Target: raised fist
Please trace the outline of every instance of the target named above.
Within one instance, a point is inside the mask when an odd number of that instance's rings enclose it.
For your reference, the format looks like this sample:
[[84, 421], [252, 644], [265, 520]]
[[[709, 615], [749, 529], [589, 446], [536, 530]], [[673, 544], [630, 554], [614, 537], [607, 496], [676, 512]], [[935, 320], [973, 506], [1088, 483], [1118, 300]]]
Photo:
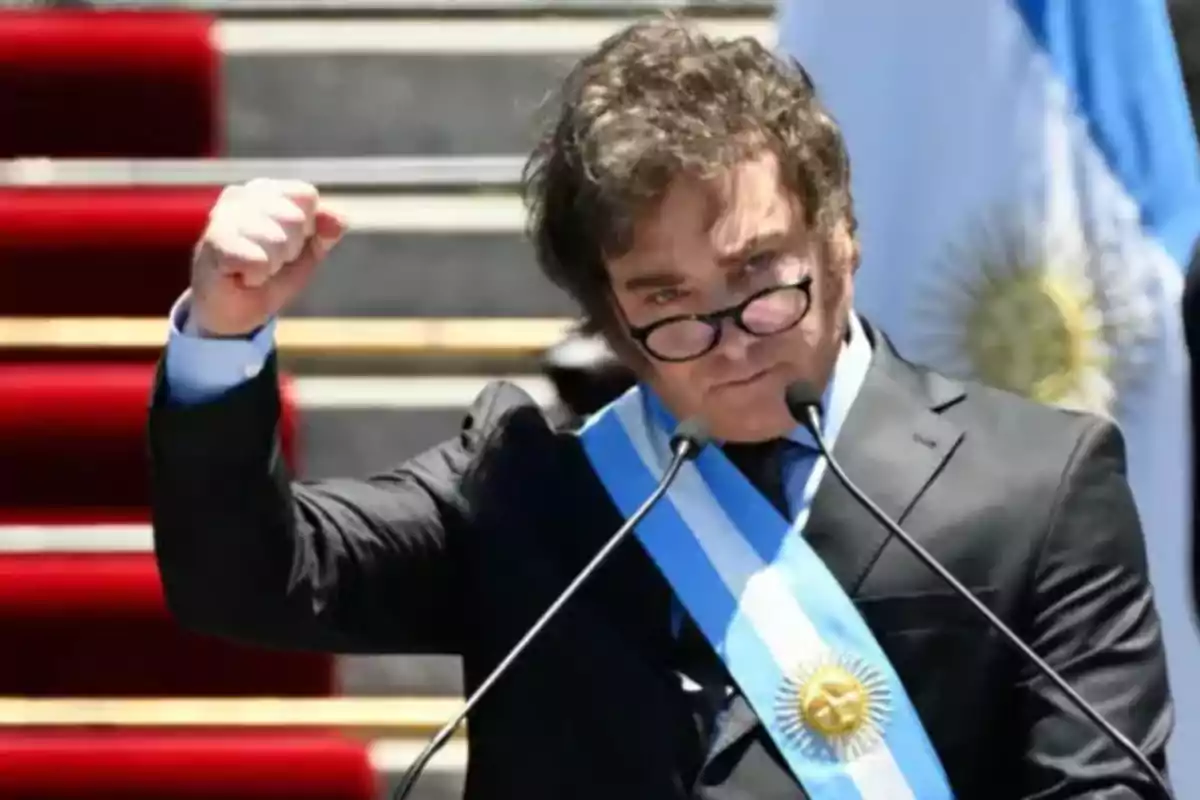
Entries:
[[346, 222], [323, 203], [315, 186], [297, 181], [255, 179], [246, 183], [225, 187], [210, 213], [207, 227], [197, 246], [192, 266], [189, 328], [205, 336], [233, 336], [249, 334], [277, 314], [304, 288], [311, 276], [346, 230]]

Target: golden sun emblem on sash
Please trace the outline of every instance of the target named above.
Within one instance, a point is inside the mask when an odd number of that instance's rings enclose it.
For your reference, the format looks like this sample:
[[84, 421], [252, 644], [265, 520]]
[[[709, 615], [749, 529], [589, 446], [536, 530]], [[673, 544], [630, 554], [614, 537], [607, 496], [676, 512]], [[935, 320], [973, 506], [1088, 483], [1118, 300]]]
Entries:
[[886, 680], [880, 671], [864, 660], [852, 657], [832, 655], [800, 667], [784, 679], [777, 696], [776, 711], [783, 732], [810, 757], [832, 757], [839, 761], [851, 761], [869, 752], [880, 743], [892, 711], [892, 696]]
[[1043, 241], [1045, 233], [1032, 228], [1003, 224], [983, 229], [968, 246], [953, 249], [929, 271], [931, 286], [922, 293], [921, 306], [913, 312], [922, 327], [917, 358], [954, 376], [1009, 391], [1041, 403], [1113, 416], [1121, 395], [1136, 375], [1148, 331], [1138, 288], [1128, 283], [1127, 256], [1106, 252], [1105, 248], [1081, 244], [1066, 247]]

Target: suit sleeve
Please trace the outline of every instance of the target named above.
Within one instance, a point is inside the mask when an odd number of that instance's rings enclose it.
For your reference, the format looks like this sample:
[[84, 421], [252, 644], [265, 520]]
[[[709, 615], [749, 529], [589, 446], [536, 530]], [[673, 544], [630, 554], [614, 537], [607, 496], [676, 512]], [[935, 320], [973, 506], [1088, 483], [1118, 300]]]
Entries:
[[[1030, 644], [1081, 695], [1146, 754], [1161, 772], [1166, 772], [1165, 750], [1173, 723], [1160, 623], [1149, 583], [1144, 541], [1132, 494], [1125, 478], [1124, 443], [1116, 427], [1106, 422], [1097, 422], [1083, 434], [1065, 474], [1033, 577]], [[1021, 682], [1020, 730], [1028, 731], [1022, 797], [1041, 800], [1100, 797], [1109, 800], [1159, 797], [1151, 782], [1130, 758], [1070, 705], [1050, 683], [1028, 666]]]
[[269, 359], [261, 374], [204, 403], [187, 404], [174, 401], [161, 373], [151, 407], [149, 430], [155, 551], [168, 607], [184, 626], [201, 632], [261, 646], [339, 652], [461, 652], [463, 582], [457, 568], [456, 537], [465, 523], [459, 484], [482, 446], [506, 390], [500, 386], [485, 391], [471, 411], [459, 436], [383, 474], [363, 480], [294, 482], [281, 453], [277, 432], [280, 404], [275, 359]]

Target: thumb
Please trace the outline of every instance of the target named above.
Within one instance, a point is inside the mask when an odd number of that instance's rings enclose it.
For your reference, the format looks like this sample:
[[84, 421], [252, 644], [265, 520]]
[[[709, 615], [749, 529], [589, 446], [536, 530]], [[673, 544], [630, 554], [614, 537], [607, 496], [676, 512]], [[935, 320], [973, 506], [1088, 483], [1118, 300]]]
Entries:
[[274, 305], [281, 306], [286, 304], [304, 288], [322, 260], [327, 249], [323, 251], [320, 237], [315, 236], [308, 239], [300, 255], [291, 262], [285, 265], [266, 284]]
[[316, 210], [313, 241], [314, 247], [314, 256], [319, 260], [325, 257], [328, 253], [346, 233], [348, 226], [345, 217], [327, 204], [323, 204]]

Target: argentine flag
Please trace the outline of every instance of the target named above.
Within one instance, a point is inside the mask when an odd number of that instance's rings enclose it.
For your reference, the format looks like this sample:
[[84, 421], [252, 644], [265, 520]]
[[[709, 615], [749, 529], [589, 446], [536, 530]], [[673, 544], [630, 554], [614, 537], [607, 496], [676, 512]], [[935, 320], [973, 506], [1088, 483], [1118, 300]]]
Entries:
[[1200, 231], [1197, 145], [1163, 0], [780, 0], [780, 47], [803, 62], [848, 140], [864, 259], [857, 278], [857, 306], [894, 338], [902, 353], [951, 373], [983, 380], [1047, 402], [1111, 415], [1125, 430], [1131, 481], [1145, 530], [1158, 606], [1163, 620], [1178, 721], [1172, 751], [1172, 777], [1179, 797], [1200, 797], [1200, 640], [1190, 615], [1185, 537], [1190, 523], [1187, 364], [1178, 309], [1184, 274]]

